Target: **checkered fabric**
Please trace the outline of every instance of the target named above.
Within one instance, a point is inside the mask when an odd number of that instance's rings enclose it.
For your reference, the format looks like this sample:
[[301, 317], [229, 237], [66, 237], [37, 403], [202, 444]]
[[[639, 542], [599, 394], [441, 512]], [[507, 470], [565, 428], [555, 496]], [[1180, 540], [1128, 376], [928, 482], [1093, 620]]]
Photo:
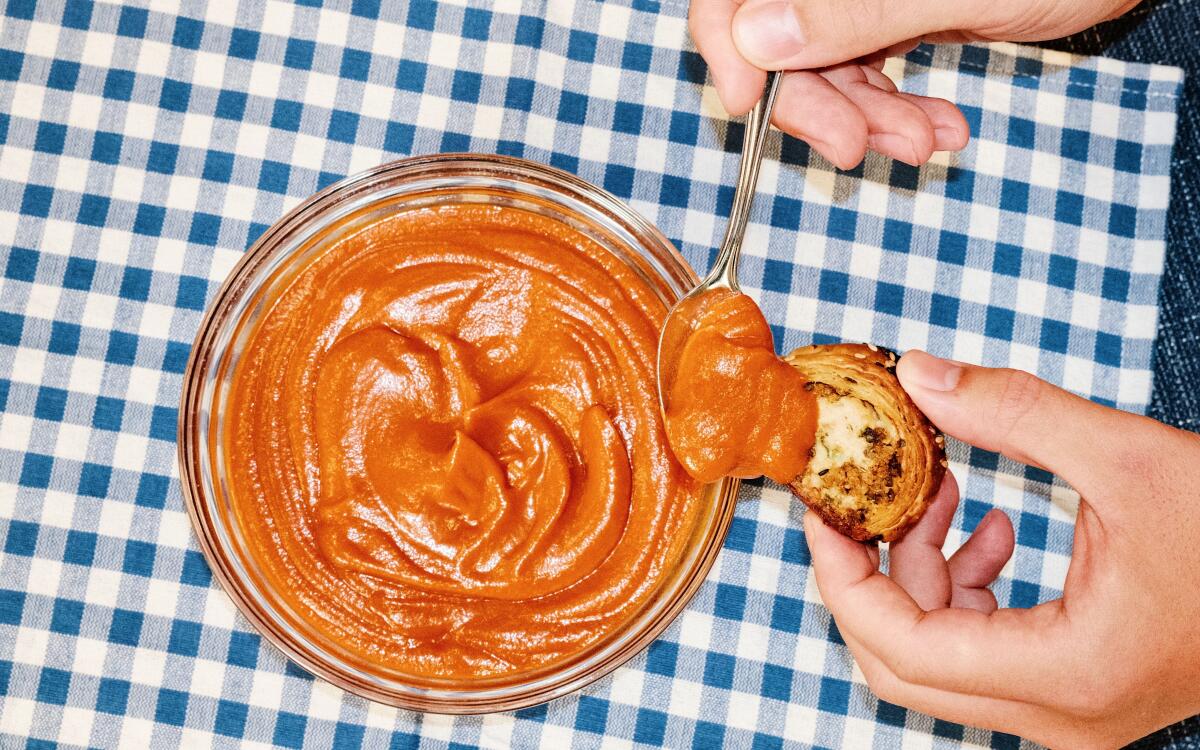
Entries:
[[[627, 746], [718, 747], [1019, 746], [1016, 738], [945, 723], [877, 700], [866, 687], [813, 587], [798, 505], [771, 483], [748, 483], [718, 564], [690, 606], [654, 645], [608, 678], [549, 705], [485, 717], [424, 716], [370, 703], [308, 676], [262, 642], [211, 580], [184, 513], [174, 457], [181, 373], [206, 302], [246, 246], [299, 199], [347, 174], [408, 154], [447, 151], [499, 152], [547, 162], [605, 187], [656, 222], [698, 269], [707, 266], [730, 204], [743, 127], [725, 118], [687, 34], [684, 3], [508, 0], [497, 2], [332, 3], [159, 3], [151, 10], [86, 0], [9, 0], [0, 21], [0, 659], [0, 747], [199, 747], [378, 748]], [[772, 135], [741, 269], [746, 290], [760, 300], [782, 347], [850, 339], [1023, 368], [1101, 402], [1140, 412], [1148, 403], [1178, 70], [996, 45], [918, 49], [889, 68], [904, 89], [960, 102], [975, 135], [967, 150], [916, 169], [873, 156], [859, 169], [839, 173], [796, 140]], [[1045, 474], [954, 444], [951, 453], [965, 496], [947, 546], [954, 548], [994, 502], [1012, 517], [1020, 546], [995, 589], [1001, 603], [1024, 607], [1054, 597], [1065, 579], [1076, 497]]]

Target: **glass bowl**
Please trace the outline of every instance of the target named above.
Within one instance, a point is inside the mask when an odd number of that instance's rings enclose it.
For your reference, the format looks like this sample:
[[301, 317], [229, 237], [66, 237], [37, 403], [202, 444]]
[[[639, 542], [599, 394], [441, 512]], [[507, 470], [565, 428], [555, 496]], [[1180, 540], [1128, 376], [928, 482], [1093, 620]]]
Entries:
[[275, 294], [331, 242], [393, 210], [451, 202], [477, 202], [519, 207], [553, 217], [588, 235], [638, 273], [668, 307], [698, 281], [696, 275], [667, 239], [642, 217], [612, 195], [565, 172], [523, 160], [494, 156], [445, 154], [396, 161], [342, 180], [303, 202], [264, 233], [237, 264], [208, 309], [193, 346], [183, 383], [178, 437], [181, 480], [187, 509], [209, 567], [240, 611], [260, 633], [304, 669], [362, 697], [409, 709], [442, 713], [475, 713], [515, 709], [541, 703], [575, 690], [612, 671], [642, 650], [681, 612], [702, 583], [722, 545], [736, 502], [737, 480], [727, 479], [704, 488], [703, 506], [681, 560], [639, 612], [609, 636], [576, 655], [545, 668], [504, 677], [440, 681], [371, 668], [314, 629], [268, 586], [245, 544], [225, 481], [219, 446], [232, 372], [249, 334]]

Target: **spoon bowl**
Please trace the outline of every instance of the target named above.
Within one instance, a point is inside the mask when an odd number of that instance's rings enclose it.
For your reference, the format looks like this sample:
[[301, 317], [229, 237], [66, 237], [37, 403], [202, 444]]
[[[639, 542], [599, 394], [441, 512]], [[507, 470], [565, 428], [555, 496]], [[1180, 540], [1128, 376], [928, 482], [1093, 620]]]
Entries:
[[747, 116], [738, 177], [727, 227], [714, 264], [703, 280], [679, 300], [668, 313], [659, 338], [656, 370], [660, 411], [666, 420], [667, 403], [684, 344], [697, 327], [703, 308], [700, 297], [714, 289], [727, 289], [734, 292], [740, 292], [737, 276], [737, 267], [746, 226], [754, 198], [765, 140], [770, 128], [771, 113], [783, 74], [772, 70], [768, 75], [764, 94]]

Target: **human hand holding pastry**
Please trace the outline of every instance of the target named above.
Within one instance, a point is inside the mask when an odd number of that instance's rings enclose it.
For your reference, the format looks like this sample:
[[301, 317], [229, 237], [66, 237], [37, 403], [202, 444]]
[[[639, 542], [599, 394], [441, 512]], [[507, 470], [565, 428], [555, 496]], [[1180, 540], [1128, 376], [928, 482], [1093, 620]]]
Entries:
[[1058, 474], [1081, 494], [1072, 558], [1062, 598], [1027, 609], [999, 609], [987, 588], [1013, 551], [1013, 531], [1003, 512], [990, 511], [965, 545], [947, 561], [940, 551], [958, 499], [958, 487], [949, 475], [925, 516], [903, 539], [891, 546], [889, 576], [879, 572], [876, 551], [834, 532], [813, 513], [806, 514], [805, 528], [820, 593], [872, 690], [882, 699], [949, 720], [1018, 734], [1054, 747], [1115, 747], [1200, 711], [1200, 642], [1194, 637], [1200, 616], [1200, 553], [1196, 487], [1200, 486], [1200, 437], [1145, 418], [1096, 405], [1022, 372], [961, 365], [913, 351], [901, 359], [897, 374], [913, 401], [948, 435]]

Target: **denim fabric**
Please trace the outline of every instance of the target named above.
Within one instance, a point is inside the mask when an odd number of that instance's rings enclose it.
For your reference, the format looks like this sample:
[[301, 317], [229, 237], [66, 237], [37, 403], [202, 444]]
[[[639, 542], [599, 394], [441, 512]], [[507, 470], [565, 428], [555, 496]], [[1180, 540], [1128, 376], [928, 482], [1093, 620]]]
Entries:
[[[1200, 134], [1200, 3], [1183, 0], [1161, 0], [1144, 4], [1125, 17], [1046, 46], [1082, 54], [1099, 54], [1124, 60], [1175, 65], [1185, 69], [1184, 92], [1178, 107], [1178, 127], [1172, 165], [1172, 196], [1169, 210], [1166, 265], [1160, 295], [1160, 316], [1154, 361], [1155, 382], [1150, 414], [1168, 424], [1200, 432], [1200, 308], [1196, 301], [1200, 294]], [[1131, 745], [1142, 750], [1165, 748], [1180, 750], [1200, 750], [1200, 715], [1160, 731]]]

